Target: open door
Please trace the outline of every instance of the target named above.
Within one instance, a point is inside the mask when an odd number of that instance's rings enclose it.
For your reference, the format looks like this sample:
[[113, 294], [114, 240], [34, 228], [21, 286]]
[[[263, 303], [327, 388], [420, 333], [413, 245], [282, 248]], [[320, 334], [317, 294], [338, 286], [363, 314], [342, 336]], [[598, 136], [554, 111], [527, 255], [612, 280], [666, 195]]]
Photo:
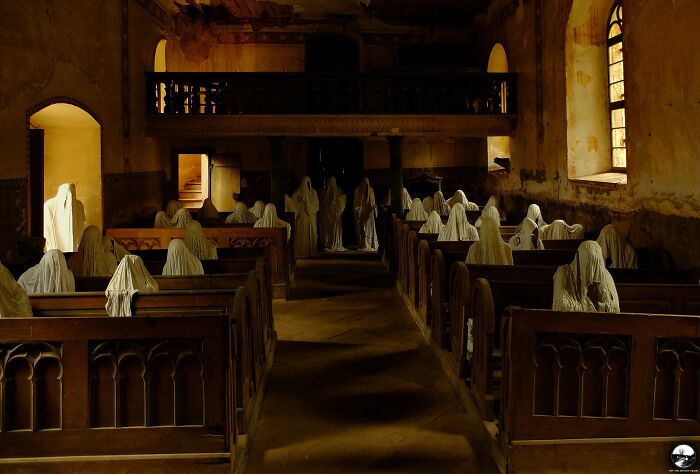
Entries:
[[234, 205], [234, 194], [240, 194], [241, 171], [241, 159], [239, 154], [214, 154], [210, 156], [210, 187], [211, 191], [210, 195], [213, 203], [220, 212], [232, 212]]
[[30, 181], [30, 236], [43, 237], [43, 215], [44, 193], [44, 129], [30, 129], [29, 133]]

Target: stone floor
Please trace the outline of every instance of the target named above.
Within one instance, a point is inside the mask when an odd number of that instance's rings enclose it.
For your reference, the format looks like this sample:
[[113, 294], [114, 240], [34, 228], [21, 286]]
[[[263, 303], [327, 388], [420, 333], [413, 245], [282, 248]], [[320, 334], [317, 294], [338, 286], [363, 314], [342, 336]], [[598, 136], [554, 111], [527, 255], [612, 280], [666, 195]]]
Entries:
[[284, 473], [497, 473], [488, 453], [486, 440], [480, 438], [479, 418], [468, 416], [458, 401], [430, 348], [426, 344], [382, 264], [376, 259], [354, 257], [342, 259], [325, 258], [299, 261], [292, 300], [274, 306], [279, 343], [247, 469], [250, 474]]

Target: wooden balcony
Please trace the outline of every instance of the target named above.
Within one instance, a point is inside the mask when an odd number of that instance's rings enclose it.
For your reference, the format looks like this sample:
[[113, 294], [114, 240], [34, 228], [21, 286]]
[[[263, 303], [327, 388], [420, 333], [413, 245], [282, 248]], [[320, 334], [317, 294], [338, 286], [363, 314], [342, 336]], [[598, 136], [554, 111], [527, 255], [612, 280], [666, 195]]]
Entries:
[[148, 73], [146, 78], [148, 129], [151, 134], [162, 136], [211, 136], [274, 135], [331, 136], [416, 135], [486, 136], [491, 135], [511, 135], [515, 126], [516, 98], [516, 74], [448, 73], [393, 73], [338, 74], [274, 73]]

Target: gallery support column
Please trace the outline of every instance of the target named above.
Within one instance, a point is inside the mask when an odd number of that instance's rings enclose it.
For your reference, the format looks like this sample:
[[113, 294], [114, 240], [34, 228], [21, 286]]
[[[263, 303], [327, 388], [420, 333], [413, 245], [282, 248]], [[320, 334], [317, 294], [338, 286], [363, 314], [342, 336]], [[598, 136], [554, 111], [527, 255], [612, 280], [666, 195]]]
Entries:
[[273, 137], [269, 137], [270, 142], [271, 164], [271, 201], [276, 207], [279, 212], [284, 212], [284, 192], [285, 194], [284, 183], [285, 179], [283, 167], [283, 145], [284, 137], [275, 136]]
[[402, 204], [403, 190], [402, 163], [402, 148], [403, 136], [387, 136], [389, 144], [391, 192], [391, 211], [398, 216], [402, 215], [404, 211]]

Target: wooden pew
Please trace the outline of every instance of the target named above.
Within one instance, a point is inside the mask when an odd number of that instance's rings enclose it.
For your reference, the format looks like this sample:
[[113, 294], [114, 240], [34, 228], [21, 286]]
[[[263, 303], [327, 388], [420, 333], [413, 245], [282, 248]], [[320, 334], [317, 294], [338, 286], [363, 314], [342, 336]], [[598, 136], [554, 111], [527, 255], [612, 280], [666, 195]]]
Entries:
[[[201, 260], [205, 274], [237, 273], [241, 271], [245, 271], [254, 266], [257, 259], [261, 258], [265, 259], [266, 252], [264, 248], [226, 248], [222, 249], [217, 249], [218, 259], [214, 260]], [[148, 250], [135, 250], [130, 252], [141, 257], [149, 273], [153, 275], [161, 275], [167, 259], [167, 249], [152, 249]]]
[[[225, 249], [248, 249], [263, 248], [269, 261], [272, 281], [274, 298], [287, 299], [293, 278], [293, 245], [287, 241], [285, 228], [252, 228], [230, 227], [228, 228], [204, 228], [203, 232], [208, 239], [216, 244], [219, 252], [225, 253]], [[122, 228], [107, 229], [107, 234], [130, 251], [143, 250], [166, 249], [173, 238], [184, 238], [184, 229]], [[228, 269], [229, 272], [237, 270]]]
[[[472, 293], [472, 315], [474, 319], [473, 334], [474, 348], [471, 383], [472, 391], [484, 417], [491, 417], [498, 406], [493, 404], [500, 398], [500, 378], [494, 375], [500, 368], [500, 343], [498, 330], [501, 316], [507, 306], [516, 306], [526, 308], [551, 308], [553, 293], [553, 281], [502, 281], [479, 278], [474, 281]], [[700, 314], [700, 285], [688, 284], [618, 283], [616, 286], [622, 312], [651, 312], [659, 314]]]
[[250, 370], [252, 366], [249, 322], [251, 295], [245, 286], [232, 290], [187, 291], [143, 293], [136, 296], [134, 318], [107, 318], [104, 308], [106, 300], [103, 294], [83, 293], [31, 296], [35, 318], [0, 319], [0, 348], [8, 356], [2, 358], [2, 372], [5, 379], [1, 412], [0, 453], [3, 469], [22, 469], [22, 458], [44, 458], [58, 464], [86, 455], [93, 461], [117, 456], [144, 455], [153, 460], [176, 463], [181, 455], [190, 460], [181, 469], [196, 473], [203, 468], [201, 463], [222, 462], [231, 472], [245, 446], [256, 388]]
[[670, 450], [681, 441], [700, 435], [700, 406], [697, 401], [700, 390], [697, 372], [700, 361], [698, 342], [700, 335], [700, 317], [694, 316], [642, 314], [576, 313], [510, 308], [503, 317], [503, 400], [497, 444], [506, 461], [499, 466], [502, 472], [539, 473], [545, 464], [548, 471], [605, 472], [639, 473], [644, 472], [666, 472], [673, 467], [669, 463]]

